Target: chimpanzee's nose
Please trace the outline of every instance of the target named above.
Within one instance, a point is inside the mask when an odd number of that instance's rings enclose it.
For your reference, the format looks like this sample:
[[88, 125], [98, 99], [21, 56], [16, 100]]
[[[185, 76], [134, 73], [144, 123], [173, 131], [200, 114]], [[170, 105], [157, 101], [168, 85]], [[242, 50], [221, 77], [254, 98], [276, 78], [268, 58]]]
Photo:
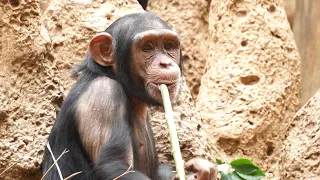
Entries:
[[164, 58], [160, 60], [160, 66], [161, 66], [165, 68], [167, 68], [172, 65], [172, 60], [167, 58]]

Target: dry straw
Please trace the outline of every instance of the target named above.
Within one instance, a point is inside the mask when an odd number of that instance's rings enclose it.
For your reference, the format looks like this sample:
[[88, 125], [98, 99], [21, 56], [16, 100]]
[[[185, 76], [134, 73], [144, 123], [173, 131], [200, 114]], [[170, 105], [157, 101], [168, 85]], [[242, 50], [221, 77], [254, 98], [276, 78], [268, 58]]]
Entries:
[[160, 86], [161, 96], [162, 94], [163, 103], [165, 111], [165, 117], [169, 130], [171, 146], [172, 146], [172, 153], [174, 158], [177, 174], [180, 179], [180, 180], [184, 180], [186, 179], [184, 169], [184, 162], [182, 158], [180, 149], [179, 142], [177, 134], [176, 127], [173, 118], [173, 113], [169, 95], [168, 89], [166, 85], [165, 84], [161, 84]]

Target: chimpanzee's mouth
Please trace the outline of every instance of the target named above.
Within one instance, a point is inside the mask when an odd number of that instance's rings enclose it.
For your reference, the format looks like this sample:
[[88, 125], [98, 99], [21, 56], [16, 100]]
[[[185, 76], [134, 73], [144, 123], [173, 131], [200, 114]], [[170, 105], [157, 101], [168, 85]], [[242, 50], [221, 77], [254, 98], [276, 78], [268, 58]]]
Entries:
[[179, 81], [152, 81], [154, 82], [150, 82], [146, 85], [148, 86], [148, 91], [151, 96], [152, 97], [158, 101], [158, 102], [162, 102], [160, 87], [159, 85], [161, 84], [165, 84], [167, 87], [169, 92], [170, 98], [171, 100], [175, 99], [176, 96], [178, 92], [179, 86]]
[[164, 84], [168, 87], [168, 88], [177, 84], [177, 82], [169, 81], [171, 82], [167, 81], [158, 81], [154, 82], [150, 82], [149, 84], [151, 84], [153, 86], [157, 86], [159, 89], [159, 85]]

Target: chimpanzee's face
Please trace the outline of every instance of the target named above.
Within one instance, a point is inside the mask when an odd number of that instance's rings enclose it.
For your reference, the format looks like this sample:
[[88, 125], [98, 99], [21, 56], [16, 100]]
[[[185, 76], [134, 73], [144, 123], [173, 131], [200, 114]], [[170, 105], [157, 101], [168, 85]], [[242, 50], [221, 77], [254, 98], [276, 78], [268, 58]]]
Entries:
[[171, 101], [177, 96], [180, 89], [181, 79], [181, 71], [179, 66], [180, 62], [180, 42], [179, 35], [175, 32], [171, 30], [165, 29], [156, 29], [154, 30], [149, 30], [135, 35], [132, 42], [131, 53], [132, 57], [130, 65], [130, 69], [132, 77], [130, 78], [139, 86], [144, 86], [144, 89], [139, 88], [146, 93], [142, 99], [148, 99], [149, 103], [156, 104], [162, 104], [162, 100], [159, 85], [163, 84], [167, 85], [169, 92]]
[[137, 13], [120, 18], [108, 27], [105, 32], [100, 33], [93, 38], [90, 43], [90, 52], [92, 57], [95, 62], [109, 69], [112, 68], [117, 80], [122, 85], [128, 97], [134, 97], [149, 104], [159, 105], [163, 103], [159, 87], [160, 84], [164, 84], [168, 87], [171, 100], [174, 100], [180, 90], [181, 78], [181, 55], [180, 38], [178, 34], [174, 31], [163, 21], [151, 13]]

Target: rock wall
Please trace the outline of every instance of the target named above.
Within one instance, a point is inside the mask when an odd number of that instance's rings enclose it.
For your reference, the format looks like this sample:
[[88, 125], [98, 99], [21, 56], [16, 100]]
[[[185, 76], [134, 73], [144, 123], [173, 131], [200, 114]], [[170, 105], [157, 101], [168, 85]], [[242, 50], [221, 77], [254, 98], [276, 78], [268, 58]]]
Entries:
[[1, 54], [0, 65], [1, 69], [0, 82], [0, 107], [2, 115], [0, 121], [0, 172], [12, 165], [14, 165], [2, 175], [2, 179], [25, 179], [22, 177], [29, 177], [29, 179], [40, 179], [37, 168], [40, 166], [40, 158], [43, 153], [43, 148], [45, 139], [48, 133], [48, 126], [52, 125], [55, 115], [54, 101], [59, 92], [59, 75], [55, 70], [50, 44], [47, 38], [47, 34], [40, 17], [41, 12], [38, 3], [34, 1], [22, 2], [20, 6], [15, 9], [8, 4], [0, 4], [1, 30], [0, 36], [1, 42]]
[[285, 180], [306, 179], [320, 179], [320, 113], [320, 91], [318, 91], [315, 96], [310, 99], [305, 105], [295, 116], [288, 132], [287, 138], [284, 143], [284, 148], [281, 153], [281, 159], [279, 169], [281, 179]]
[[281, 0], [260, 0], [256, 1], [244, 0], [228, 0], [224, 1], [212, 0], [209, 13], [209, 56], [201, 82], [201, 86], [196, 105], [202, 120], [209, 124], [211, 137], [215, 139], [217, 148], [230, 159], [237, 157], [248, 157], [258, 164], [265, 170], [269, 169], [278, 159], [285, 136], [286, 131], [294, 114], [298, 109], [299, 105], [300, 83], [300, 59], [286, 15]]

